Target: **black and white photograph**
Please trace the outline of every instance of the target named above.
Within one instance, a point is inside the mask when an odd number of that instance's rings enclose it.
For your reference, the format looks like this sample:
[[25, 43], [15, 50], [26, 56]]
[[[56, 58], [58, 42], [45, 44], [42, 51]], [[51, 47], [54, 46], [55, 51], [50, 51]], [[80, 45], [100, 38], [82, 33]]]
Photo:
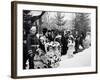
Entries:
[[97, 73], [97, 8], [96, 6], [92, 6], [72, 5], [43, 3], [19, 2], [14, 2], [12, 5], [12, 10], [13, 8], [12, 14], [14, 18], [12, 18], [12, 68], [12, 75], [15, 77], [30, 77], [49, 76], [72, 75], [75, 74], [82, 74]]
[[74, 13], [68, 12], [59, 12], [41, 11], [27, 10], [23, 10], [23, 69], [34, 69], [53, 68], [64, 68], [73, 67], [90, 66], [91, 64], [91, 14], [89, 13], [80, 13], [72, 12]]

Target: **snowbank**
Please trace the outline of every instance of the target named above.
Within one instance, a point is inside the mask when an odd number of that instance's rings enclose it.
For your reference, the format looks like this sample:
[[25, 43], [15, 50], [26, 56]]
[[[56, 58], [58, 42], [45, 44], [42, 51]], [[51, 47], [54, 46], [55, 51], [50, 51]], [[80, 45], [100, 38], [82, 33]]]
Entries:
[[90, 47], [86, 49], [81, 52], [80, 52], [76, 54], [71, 58], [67, 58], [69, 57], [67, 55], [63, 56], [62, 56], [59, 68], [63, 68], [74, 67], [81, 67], [90, 66], [91, 64], [91, 47]]

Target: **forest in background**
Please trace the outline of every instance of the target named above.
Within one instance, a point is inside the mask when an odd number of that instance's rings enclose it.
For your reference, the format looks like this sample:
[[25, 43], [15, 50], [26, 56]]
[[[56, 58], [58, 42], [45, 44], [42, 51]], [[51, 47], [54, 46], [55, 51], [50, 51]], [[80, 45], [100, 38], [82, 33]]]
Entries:
[[43, 29], [43, 28], [47, 28], [49, 30], [54, 30], [58, 32], [63, 32], [64, 30], [68, 31], [72, 31], [74, 35], [75, 30], [76, 31], [78, 31], [80, 33], [84, 33], [85, 36], [87, 32], [91, 32], [91, 27], [90, 23], [91, 25], [91, 21], [90, 18], [91, 20], [91, 15], [88, 13], [76, 13], [72, 12], [74, 13], [64, 12], [57, 12], [41, 11], [37, 11], [23, 10], [24, 20], [23, 19], [24, 23], [23, 21], [24, 28], [26, 31], [27, 33], [32, 26], [33, 25], [35, 25], [37, 28], [37, 32], [41, 34]]

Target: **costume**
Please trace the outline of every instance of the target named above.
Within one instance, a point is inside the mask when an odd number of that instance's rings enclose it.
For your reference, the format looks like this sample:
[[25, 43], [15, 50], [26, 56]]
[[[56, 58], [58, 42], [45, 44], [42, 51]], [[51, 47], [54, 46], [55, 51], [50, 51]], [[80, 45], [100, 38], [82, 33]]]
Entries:
[[47, 51], [46, 49], [47, 53], [46, 53], [48, 64], [48, 68], [55, 68], [59, 66], [59, 62], [61, 61], [61, 47], [59, 43], [55, 41], [54, 42], [50, 42], [46, 44], [46, 47]]
[[67, 53], [68, 57], [73, 57], [73, 53], [75, 50], [75, 42], [70, 39], [68, 39], [68, 49]]

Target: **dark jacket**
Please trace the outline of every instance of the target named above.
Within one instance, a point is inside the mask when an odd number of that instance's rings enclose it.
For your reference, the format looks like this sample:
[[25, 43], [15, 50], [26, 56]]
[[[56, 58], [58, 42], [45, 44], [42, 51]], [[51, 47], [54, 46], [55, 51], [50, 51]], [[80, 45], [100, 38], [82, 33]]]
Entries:
[[34, 52], [36, 49], [37, 48], [36, 45], [39, 45], [39, 40], [36, 36], [36, 35], [29, 34], [27, 38], [27, 46], [28, 50], [32, 50]]

